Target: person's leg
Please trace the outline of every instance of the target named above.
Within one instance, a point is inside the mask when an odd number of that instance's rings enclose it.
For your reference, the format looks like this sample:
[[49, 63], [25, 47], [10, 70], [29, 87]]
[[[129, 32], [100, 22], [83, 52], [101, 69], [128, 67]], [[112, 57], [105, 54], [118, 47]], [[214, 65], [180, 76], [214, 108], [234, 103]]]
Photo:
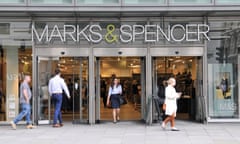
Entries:
[[117, 108], [116, 112], [117, 112], [116, 118], [119, 122], [120, 118], [120, 108]]
[[170, 115], [169, 117], [168, 115], [163, 122], [165, 124], [167, 124], [171, 119]]
[[57, 124], [58, 119], [60, 124], [61, 122], [62, 124], [62, 116], [61, 112], [62, 102], [62, 94], [59, 94], [55, 95], [55, 107], [54, 120], [53, 124]]
[[59, 115], [58, 113], [59, 109], [58, 111], [59, 108], [57, 102], [58, 104], [57, 99], [57, 95], [54, 94], [52, 97], [53, 103], [55, 108], [54, 113], [53, 125], [57, 124], [58, 117]]
[[61, 108], [60, 109], [58, 115], [58, 119], [60, 124], [64, 123], [62, 121], [62, 111], [61, 113], [62, 101], [63, 97], [64, 96], [60, 95], [59, 94], [58, 101], [59, 106], [57, 106]]
[[170, 121], [172, 129], [174, 126], [175, 128], [175, 118], [172, 114], [172, 116], [170, 116]]
[[14, 124], [16, 124], [21, 120], [22, 120], [25, 115], [26, 117], [27, 112], [28, 114], [28, 109], [26, 105], [27, 104], [21, 104], [21, 111], [15, 119], [13, 120]]
[[107, 98], [104, 94], [103, 97], [103, 102], [105, 108], [107, 105]]
[[113, 122], [116, 122], [116, 111], [117, 111], [114, 107], [113, 109]]
[[27, 113], [26, 116], [26, 121], [27, 125], [28, 125], [32, 124], [31, 119], [31, 108], [30, 104], [26, 104]]
[[171, 122], [171, 116], [166, 115], [166, 116], [163, 122], [162, 121], [162, 125], [161, 125], [164, 130], [166, 126], [166, 125], [170, 120]]
[[171, 114], [171, 130], [174, 131], [178, 131], [180, 130], [176, 128], [175, 125], [175, 114], [176, 116], [175, 112], [172, 116]]

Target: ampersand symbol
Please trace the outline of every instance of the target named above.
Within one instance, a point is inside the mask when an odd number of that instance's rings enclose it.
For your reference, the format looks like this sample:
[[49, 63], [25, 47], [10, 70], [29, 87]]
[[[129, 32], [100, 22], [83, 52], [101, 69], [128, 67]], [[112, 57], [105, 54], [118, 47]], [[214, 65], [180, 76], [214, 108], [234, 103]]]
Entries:
[[113, 24], [109, 24], [107, 27], [107, 32], [105, 36], [105, 40], [109, 43], [113, 43], [114, 41], [117, 42], [117, 35], [113, 35], [113, 33], [115, 30], [115, 26]]

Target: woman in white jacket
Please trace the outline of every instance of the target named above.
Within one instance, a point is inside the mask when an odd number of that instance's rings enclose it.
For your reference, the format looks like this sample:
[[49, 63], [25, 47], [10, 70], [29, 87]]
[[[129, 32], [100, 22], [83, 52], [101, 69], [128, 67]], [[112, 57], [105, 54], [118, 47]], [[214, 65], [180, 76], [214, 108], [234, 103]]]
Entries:
[[167, 123], [170, 121], [171, 125], [171, 130], [174, 131], [179, 131], [175, 126], [175, 120], [177, 109], [177, 99], [180, 98], [181, 94], [182, 93], [177, 93], [174, 87], [176, 84], [176, 80], [173, 78], [169, 78], [168, 83], [168, 85], [165, 90], [165, 100], [166, 108], [165, 113], [167, 116], [167, 117], [162, 123], [162, 128], [165, 129]]

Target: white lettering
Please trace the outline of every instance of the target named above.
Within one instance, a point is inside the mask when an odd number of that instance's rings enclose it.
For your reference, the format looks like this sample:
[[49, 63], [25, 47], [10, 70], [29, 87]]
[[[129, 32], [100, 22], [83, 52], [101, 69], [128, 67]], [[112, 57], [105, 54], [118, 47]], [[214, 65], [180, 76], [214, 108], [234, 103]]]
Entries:
[[89, 25], [85, 26], [80, 32], [79, 29], [79, 25], [77, 25], [77, 41], [79, 41], [80, 37], [80, 35], [84, 35], [83, 36], [89, 43], [90, 41], [90, 40], [86, 34], [85, 33], [86, 30], [88, 29]]
[[[203, 24], [198, 24], [198, 36], [199, 38], [201, 33], [209, 42], [210, 40], [210, 39], [207, 35], [207, 34], [209, 31], [210, 30], [209, 25]], [[204, 30], [205, 27], [207, 29], [204, 31], [200, 31], [201, 27], [204, 27], [202, 29]]]
[[[144, 32], [144, 26], [140, 25], [133, 25], [133, 42], [135, 42], [136, 36], [139, 35], [143, 34]], [[138, 33], [138, 29], [140, 29], [139, 31]]]
[[[64, 32], [63, 30], [64, 35], [63, 33], [64, 39], [64, 43], [66, 41], [66, 37], [67, 35], [71, 37], [74, 42], [76, 42], [76, 39], [73, 34], [77, 33], [76, 32], [76, 27], [73, 25], [64, 25]], [[67, 29], [67, 28], [71, 28], [73, 31], [68, 32]]]
[[[99, 31], [102, 31], [102, 28], [98, 25], [91, 25], [89, 29], [91, 34], [93, 34], [91, 35], [89, 35], [89, 37], [91, 41], [91, 42], [95, 43], [99, 43], [102, 39], [102, 37], [101, 33], [94, 31], [94, 27], [95, 28]], [[97, 39], [93, 39], [93, 36], [92, 35], [96, 35], [95, 36], [99, 38]]]
[[[155, 35], [156, 37], [157, 32], [156, 34], [156, 31], [150, 31], [151, 29], [154, 30], [156, 27], [156, 25], [145, 25], [145, 42], [156, 42], [156, 39], [153, 39]], [[152, 39], [147, 39], [151, 37]]]
[[[131, 41], [132, 41], [133, 38], [131, 33], [129, 33], [132, 32], [132, 27], [129, 25], [122, 25], [120, 28], [120, 39], [123, 43], [127, 43]], [[129, 29], [130, 32], [125, 31], [124, 32], [125, 27], [127, 29]], [[126, 37], [128, 37], [128, 39], [124, 39], [124, 35]]]
[[57, 25], [54, 25], [53, 29], [50, 36], [49, 41], [51, 41], [53, 37], [56, 37], [57, 39], [57, 37], [61, 39], [61, 40], [63, 43], [63, 39], [61, 34]]
[[[211, 40], [208, 36], [208, 32], [210, 31], [210, 27], [205, 24], [187, 24], [186, 26], [181, 24], [176, 24], [172, 26], [168, 25], [164, 28], [159, 25], [121, 25], [119, 29], [119, 42], [126, 43], [133, 42], [137, 39], [142, 40], [147, 43], [148, 42], [157, 42], [163, 40], [178, 42], [184, 41], [189, 42], [193, 42], [200, 41], [204, 39]], [[80, 42], [80, 40], [85, 40], [89, 42], [95, 43], [99, 43], [103, 40], [103, 36], [109, 33], [103, 33], [103, 30], [101, 26], [96, 24], [94, 25], [87, 25], [81, 29], [79, 25], [64, 25], [61, 29], [56, 24], [51, 30], [47, 24], [41, 31], [35, 28], [34, 23], [32, 26], [32, 41], [37, 40], [35, 41], [42, 42], [49, 42], [55, 40], [56, 38], [61, 40], [63, 42], [67, 41], [67, 39], [76, 42]], [[64, 29], [61, 31], [59, 30]]]
[[39, 35], [36, 29], [35, 30], [35, 26], [33, 23], [32, 28], [32, 41], [34, 41], [34, 33], [35, 35], [36, 36], [38, 41], [41, 42], [44, 36], [45, 33], [46, 35], [45, 38], [46, 36], [46, 41], [48, 41], [48, 25], [46, 25], [41, 35], [41, 37], [39, 37]]
[[[197, 28], [197, 24], [187, 24], [186, 27], [186, 41], [199, 41], [199, 38], [198, 31], [191, 31], [191, 26], [194, 30], [195, 29]], [[195, 37], [196, 38], [193, 37], [194, 35]], [[193, 39], [190, 38], [191, 36], [192, 38]]]
[[185, 39], [185, 35], [184, 33], [181, 39], [176, 39], [174, 35], [174, 30], [178, 28], [178, 27], [182, 29], [184, 32], [185, 30], [185, 29], [183, 25], [178, 24], [174, 25], [171, 29], [171, 35], [172, 39], [176, 42], [180, 42], [184, 40]]
[[167, 28], [168, 34], [167, 36], [166, 34], [163, 30], [158, 24], [157, 27], [157, 39], [159, 42], [159, 31], [163, 37], [168, 41], [172, 40], [170, 38], [170, 32], [171, 28], [169, 24], [168, 26], [168, 30]]

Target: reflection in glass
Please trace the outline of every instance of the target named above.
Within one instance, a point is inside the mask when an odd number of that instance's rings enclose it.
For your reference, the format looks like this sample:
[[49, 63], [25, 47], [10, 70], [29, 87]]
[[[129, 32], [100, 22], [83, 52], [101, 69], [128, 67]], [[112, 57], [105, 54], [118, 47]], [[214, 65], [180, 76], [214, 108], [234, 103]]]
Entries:
[[173, 4], [210, 4], [211, 2], [211, 0], [170, 0], [170, 3]]
[[25, 0], [1, 0], [0, 3], [4, 3], [15, 4], [21, 4], [25, 2]]
[[78, 4], [118, 4], [119, 2], [119, 0], [77, 0]]
[[75, 123], [82, 122], [86, 122], [88, 118], [88, 65], [88, 61], [86, 58], [74, 57], [57, 57], [55, 58], [40, 58], [38, 65], [38, 82], [40, 99], [38, 101], [38, 105], [39, 109], [38, 116], [39, 123], [46, 121], [48, 122], [53, 119], [53, 111], [54, 106], [52, 105], [51, 98], [47, 92], [48, 84], [49, 79], [53, 76], [55, 68], [59, 68], [61, 71], [61, 76], [65, 81], [69, 89], [71, 98], [69, 100], [64, 92], [63, 94], [62, 111], [62, 115], [63, 121], [71, 121]]
[[72, 0], [31, 0], [31, 3], [36, 4], [72, 4]]
[[[239, 66], [239, 54], [238, 56], [239, 39], [238, 37], [240, 33], [237, 27], [240, 23], [236, 21], [221, 22], [219, 21], [211, 21], [209, 24], [212, 30], [209, 34], [212, 40], [208, 42], [208, 84], [208, 94], [209, 116], [211, 118], [238, 118], [239, 116], [238, 112], [239, 106], [238, 108], [239, 103], [238, 101], [239, 93], [239, 89], [238, 82], [239, 76], [238, 72]], [[231, 31], [228, 30], [231, 29]]]
[[240, 2], [237, 0], [216, 0], [216, 3], [219, 4], [239, 4]]
[[124, 0], [124, 3], [127, 4], [136, 4], [134, 5], [141, 4], [152, 4], [156, 5], [157, 4], [164, 4], [165, 2], [165, 0]]

